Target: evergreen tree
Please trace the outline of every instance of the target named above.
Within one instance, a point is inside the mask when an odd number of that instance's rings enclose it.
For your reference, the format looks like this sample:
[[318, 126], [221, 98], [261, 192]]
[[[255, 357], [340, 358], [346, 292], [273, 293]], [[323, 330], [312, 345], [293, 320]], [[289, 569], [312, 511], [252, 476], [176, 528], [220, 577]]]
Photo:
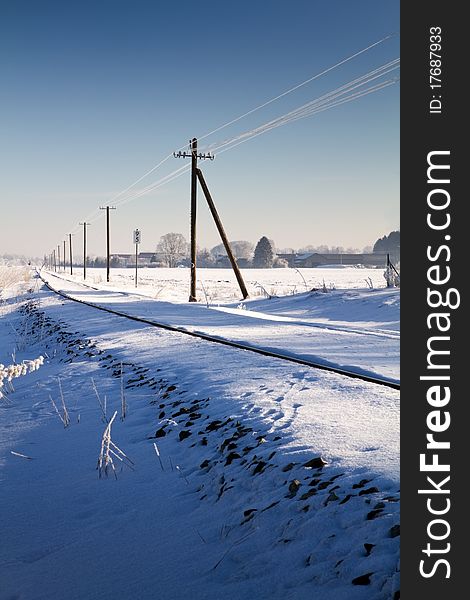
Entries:
[[399, 261], [400, 253], [400, 231], [391, 231], [388, 236], [386, 235], [376, 241], [373, 248], [373, 252], [389, 252], [392, 261]]
[[274, 261], [274, 253], [273, 248], [271, 243], [267, 237], [263, 236], [259, 241], [256, 246], [254, 254], [253, 262], [253, 266], [257, 268], [272, 268]]

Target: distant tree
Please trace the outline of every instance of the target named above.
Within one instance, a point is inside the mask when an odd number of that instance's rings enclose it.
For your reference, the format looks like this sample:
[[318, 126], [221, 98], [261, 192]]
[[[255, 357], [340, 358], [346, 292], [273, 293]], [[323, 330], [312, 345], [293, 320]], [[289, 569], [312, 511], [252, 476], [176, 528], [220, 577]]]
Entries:
[[286, 259], [278, 257], [274, 258], [273, 267], [278, 268], [287, 268], [289, 265], [288, 261]]
[[[254, 247], [252, 243], [248, 241], [244, 240], [238, 241], [231, 241], [230, 246], [235, 257], [238, 258], [251, 259], [253, 255], [253, 251]], [[216, 257], [221, 256], [225, 256], [226, 252], [223, 244], [219, 244], [211, 249], [211, 254]]]
[[256, 246], [254, 253], [253, 262], [253, 266], [256, 268], [272, 268], [274, 261], [274, 253], [272, 244], [267, 237], [263, 236], [259, 241]]
[[390, 254], [392, 261], [398, 262], [400, 254], [400, 231], [393, 231], [388, 235], [386, 235], [376, 241], [373, 248], [373, 252], [386, 252]]
[[122, 266], [122, 261], [119, 257], [115, 256], [111, 256], [110, 259], [110, 267], [113, 268], [117, 268], [121, 266]]
[[198, 250], [197, 257], [197, 262], [198, 266], [205, 268], [209, 268], [214, 266], [215, 262], [215, 258], [214, 254], [206, 248], [201, 249], [203, 250]]
[[89, 266], [95, 268], [101, 268], [106, 267], [106, 258], [102, 257], [94, 257], [96, 258], [90, 260], [89, 262]]
[[175, 233], [171, 232], [161, 236], [160, 241], [157, 247], [157, 251], [163, 256], [167, 264], [167, 266], [171, 268], [176, 267], [179, 261], [187, 256], [188, 252], [188, 245], [183, 235], [179, 233]]

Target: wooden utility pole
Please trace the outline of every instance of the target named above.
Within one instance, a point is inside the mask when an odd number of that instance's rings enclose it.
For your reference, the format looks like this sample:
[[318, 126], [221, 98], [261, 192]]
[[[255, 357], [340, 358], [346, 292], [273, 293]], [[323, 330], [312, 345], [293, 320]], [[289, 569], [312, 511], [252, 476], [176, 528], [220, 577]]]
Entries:
[[115, 209], [115, 207], [105, 206], [107, 207], [100, 207], [101, 210], [106, 210], [106, 236], [107, 258], [107, 283], [110, 279], [110, 228], [109, 211]]
[[72, 247], [72, 234], [70, 233], [68, 234], [69, 240], [69, 249], [70, 267], [70, 274], [73, 275], [73, 266]]
[[60, 247], [60, 243], [57, 247], [57, 257], [58, 269], [60, 272], [61, 262]]
[[66, 268], [66, 240], [64, 240], [63, 243], [63, 268], [65, 274]]
[[197, 301], [196, 294], [196, 255], [197, 251], [196, 234], [197, 191], [197, 159], [208, 159], [213, 160], [214, 156], [209, 153], [203, 154], [197, 152], [197, 138], [193, 138], [190, 142], [190, 153], [180, 151], [174, 154], [174, 158], [184, 158], [191, 157], [191, 188], [190, 223], [190, 251], [191, 269], [190, 290], [189, 301], [193, 302]]
[[85, 222], [81, 223], [78, 224], [83, 225], [83, 278], [85, 281], [86, 277], [86, 250], [87, 242], [86, 237], [87, 233], [86, 232], [86, 228], [89, 223]]
[[57, 270], [56, 253], [55, 249], [54, 248], [53, 253], [54, 269], [55, 273]]
[[248, 293], [242, 276], [232, 251], [227, 237], [221, 221], [209, 191], [201, 170], [197, 168], [196, 173], [202, 188], [217, 228], [218, 230], [237, 280], [244, 299], [248, 297]]

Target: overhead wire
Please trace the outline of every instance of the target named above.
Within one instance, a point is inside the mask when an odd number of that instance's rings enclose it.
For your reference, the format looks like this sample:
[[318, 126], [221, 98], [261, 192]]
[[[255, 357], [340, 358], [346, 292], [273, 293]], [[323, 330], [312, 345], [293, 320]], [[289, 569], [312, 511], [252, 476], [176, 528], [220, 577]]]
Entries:
[[[355, 79], [319, 97], [264, 124], [220, 143], [213, 148], [208, 146], [219, 154], [225, 151], [275, 128], [312, 115], [372, 93], [396, 83], [397, 79], [388, 80], [371, 87], [360, 90], [355, 93], [350, 93], [399, 67], [399, 58], [382, 65]], [[121, 199], [115, 206], [120, 206], [149, 193], [170, 182], [189, 170], [189, 165], [185, 165], [166, 176], [140, 190], [131, 193]]]
[[367, 73], [319, 97], [264, 124], [242, 133], [214, 146], [212, 144], [206, 148], [215, 152], [219, 148], [255, 133], [264, 128], [270, 128], [270, 125], [285, 119], [289, 122], [291, 118], [299, 112], [318, 105], [327, 102], [336, 97], [347, 93], [353, 89], [366, 84], [398, 68], [399, 64], [399, 59], [395, 59], [388, 63], [370, 71]]
[[[362, 86], [375, 79], [387, 74], [386, 68], [397, 69], [400, 59], [396, 59], [378, 68], [312, 101], [262, 125], [224, 141], [218, 144], [213, 151], [217, 150], [220, 154], [277, 127], [312, 115], [382, 89], [396, 83], [397, 79], [349, 98], [329, 104], [334, 99], [351, 91], [350, 86], [363, 80]], [[261, 104], [199, 137], [198, 140], [203, 140], [282, 98], [363, 54], [397, 35], [397, 33], [392, 33], [339, 61], [333, 65], [310, 77]], [[116, 207], [120, 206], [158, 189], [176, 179], [189, 170], [190, 165], [185, 165], [156, 181], [139, 190], [131, 191], [135, 186], [155, 171], [173, 156], [173, 152], [165, 157], [128, 186], [113, 196], [107, 201], [108, 205], [114, 203]], [[96, 209], [84, 220], [92, 223], [97, 220], [103, 215]], [[186, 144], [175, 151], [182, 150], [188, 146]], [[77, 227], [71, 231], [77, 231]], [[305, 114], [300, 113], [305, 110]]]
[[[346, 103], [378, 91], [398, 82], [397, 77], [378, 83], [368, 88], [358, 89], [398, 67], [396, 60], [386, 65], [369, 73], [376, 73], [371, 77], [366, 74], [306, 104], [262, 125], [219, 144], [212, 150], [219, 155], [239, 145], [273, 129]], [[140, 190], [137, 190], [128, 196], [123, 197], [115, 206], [120, 206], [158, 189], [176, 179], [191, 169], [187, 164]]]
[[[394, 32], [385, 36], [360, 50], [335, 63], [335, 64], [308, 78], [270, 99], [262, 103], [250, 110], [206, 133], [198, 137], [198, 140], [202, 140], [225, 128], [230, 126], [261, 109], [282, 98], [334, 70], [375, 47], [398, 35]], [[173, 156], [172, 152], [164, 158], [131, 184], [113, 196], [107, 203], [111, 203], [124, 194], [157, 169]], [[186, 144], [175, 150], [177, 151], [186, 148]]]

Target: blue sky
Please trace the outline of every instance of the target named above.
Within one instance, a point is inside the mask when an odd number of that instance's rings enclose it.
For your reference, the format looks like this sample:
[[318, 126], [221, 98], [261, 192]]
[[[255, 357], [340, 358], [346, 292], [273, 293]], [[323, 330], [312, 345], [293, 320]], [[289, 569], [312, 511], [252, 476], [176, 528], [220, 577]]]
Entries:
[[[391, 33], [399, 31], [399, 1], [249, 1], [161, 2], [110, 0], [72, 2], [19, 0], [0, 3], [0, 54], [2, 81], [0, 96], [0, 195], [8, 227], [1, 228], [0, 253], [48, 254], [71, 231], [77, 231], [77, 254], [79, 246], [78, 222], [90, 219], [89, 248], [91, 254], [104, 255], [104, 214], [93, 212], [194, 136], [203, 135]], [[399, 226], [399, 85], [392, 86], [363, 98], [265, 133], [201, 165], [230, 238], [256, 241], [265, 234], [281, 248], [323, 244], [362, 248]], [[145, 196], [120, 205], [112, 214], [112, 251], [131, 252], [133, 228], [142, 228], [142, 250], [152, 250], [161, 235], [173, 230], [189, 236], [189, 174], [185, 175]], [[215, 144], [264, 123], [399, 56], [399, 35], [203, 141]], [[220, 241], [199, 193], [199, 246], [211, 247]], [[172, 158], [139, 184], [137, 191], [184, 164]]]

